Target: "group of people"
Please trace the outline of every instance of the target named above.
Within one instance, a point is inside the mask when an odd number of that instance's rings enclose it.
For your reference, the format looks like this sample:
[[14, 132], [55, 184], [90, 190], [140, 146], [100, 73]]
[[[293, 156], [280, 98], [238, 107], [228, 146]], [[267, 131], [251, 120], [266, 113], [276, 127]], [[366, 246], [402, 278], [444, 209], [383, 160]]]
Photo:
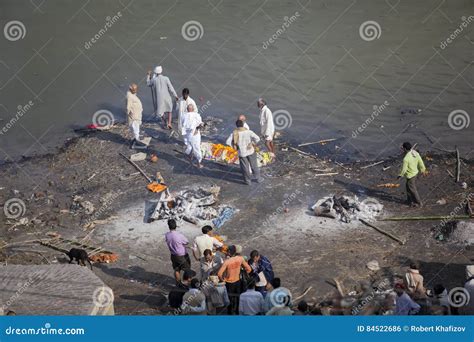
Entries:
[[[202, 235], [197, 236], [192, 243], [181, 233], [177, 231], [175, 220], [171, 219], [168, 222], [169, 231], [166, 235], [165, 239], [171, 255], [172, 266], [175, 273], [176, 286], [169, 294], [169, 304], [176, 314], [188, 314], [271, 315], [292, 315], [296, 313], [289, 307], [292, 305], [290, 292], [281, 287], [281, 279], [274, 276], [273, 268], [269, 259], [256, 250], [252, 250], [248, 258], [242, 255], [242, 247], [238, 245], [226, 246], [221, 238], [215, 235], [211, 226], [202, 226]], [[191, 257], [187, 250], [191, 250], [194, 260], [199, 263], [199, 274], [191, 269]], [[303, 313], [302, 309], [295, 314]]]
[[[202, 226], [202, 235], [197, 236], [192, 243], [181, 233], [177, 231], [176, 221], [171, 218], [168, 222], [169, 232], [164, 236], [171, 255], [171, 260], [175, 275], [176, 285], [168, 295], [169, 305], [175, 314], [208, 315], [218, 314], [237, 315], [296, 315], [321, 314], [322, 306], [311, 309], [303, 299], [295, 308], [288, 290], [282, 287], [280, 278], [275, 277], [272, 264], [269, 259], [256, 250], [251, 251], [248, 257], [242, 255], [242, 247], [238, 245], [226, 246], [222, 238], [215, 234], [211, 226]], [[467, 266], [467, 280], [463, 291], [469, 294], [466, 305], [461, 308], [452, 301], [455, 296], [450, 296], [447, 289], [441, 284], [437, 284], [431, 289], [425, 289], [424, 280], [416, 263], [412, 263], [403, 278], [394, 278], [393, 291], [388, 294], [384, 302], [379, 304], [367, 302], [366, 299], [374, 296], [373, 289], [366, 289], [368, 295], [362, 299], [364, 310], [357, 310], [357, 314], [369, 314], [416, 315], [420, 314], [449, 315], [474, 313], [474, 266]], [[191, 270], [191, 258], [188, 249], [199, 266], [199, 273]], [[339, 306], [343, 298], [333, 300], [331, 305]], [[341, 308], [340, 314], [348, 314]]]
[[[182, 138], [185, 147], [184, 152], [192, 164], [195, 160], [197, 168], [202, 168], [201, 137], [201, 130], [204, 125], [196, 103], [190, 96], [189, 88], [182, 89], [182, 97], [178, 96], [169, 78], [163, 75], [163, 70], [162, 66], [156, 66], [153, 71], [148, 71], [146, 79], [147, 86], [151, 88], [154, 116], [161, 119], [165, 128], [172, 130], [172, 116], [175, 100], [176, 104], [178, 131]], [[257, 182], [262, 181], [257, 163], [255, 148], [262, 138], [271, 156], [275, 157], [275, 149], [273, 141], [275, 129], [272, 112], [262, 97], [256, 102], [260, 112], [261, 137], [251, 131], [243, 114], [239, 116], [236, 122], [236, 127], [225, 143], [238, 150], [240, 167], [245, 184], [251, 184], [252, 173]], [[142, 122], [143, 106], [141, 101], [137, 95], [138, 85], [134, 83], [129, 86], [126, 98], [127, 121], [132, 136], [131, 147], [143, 146], [140, 137], [140, 127]]]

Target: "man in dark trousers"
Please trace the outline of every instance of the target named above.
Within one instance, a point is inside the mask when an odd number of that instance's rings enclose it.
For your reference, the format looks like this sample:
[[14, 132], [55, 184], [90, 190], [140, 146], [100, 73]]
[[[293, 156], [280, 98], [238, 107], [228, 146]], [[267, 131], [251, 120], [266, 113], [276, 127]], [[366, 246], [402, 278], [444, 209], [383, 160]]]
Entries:
[[403, 177], [407, 178], [406, 179], [407, 205], [415, 207], [421, 207], [422, 203], [416, 187], [416, 177], [420, 171], [424, 176], [428, 175], [426, 169], [422, 159], [419, 153], [413, 149], [413, 146], [408, 142], [403, 142], [402, 148], [405, 154], [401, 171], [397, 179]]

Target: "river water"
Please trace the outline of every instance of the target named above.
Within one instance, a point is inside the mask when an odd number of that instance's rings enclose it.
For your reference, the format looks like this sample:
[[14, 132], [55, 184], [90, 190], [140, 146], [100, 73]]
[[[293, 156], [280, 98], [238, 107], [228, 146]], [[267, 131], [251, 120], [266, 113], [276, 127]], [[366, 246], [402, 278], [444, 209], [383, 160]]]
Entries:
[[416, 142], [423, 149], [460, 147], [465, 156], [472, 148], [473, 124], [468, 125], [473, 114], [474, 66], [474, 4], [473, 0], [361, 1], [307, 1], [193, 0], [185, 1], [137, 0], [133, 1], [1, 0], [0, 5], [0, 22], [3, 34], [0, 39], [0, 156], [2, 160], [49, 152], [73, 135], [73, 129], [90, 124], [96, 111], [110, 111], [116, 121], [124, 121], [124, 97], [129, 83], [136, 82], [143, 102], [145, 119], [151, 119], [152, 101], [144, 80], [146, 71], [156, 65], [162, 65], [178, 93], [187, 86], [205, 116], [210, 115], [224, 118], [229, 132], [238, 113], [246, 113], [251, 127], [258, 132], [257, 97], [263, 96], [274, 113], [278, 128], [295, 143], [340, 137], [340, 141], [323, 146], [309, 146], [308, 151], [319, 153], [336, 153], [339, 159], [375, 159], [396, 152], [399, 144], [406, 140]]

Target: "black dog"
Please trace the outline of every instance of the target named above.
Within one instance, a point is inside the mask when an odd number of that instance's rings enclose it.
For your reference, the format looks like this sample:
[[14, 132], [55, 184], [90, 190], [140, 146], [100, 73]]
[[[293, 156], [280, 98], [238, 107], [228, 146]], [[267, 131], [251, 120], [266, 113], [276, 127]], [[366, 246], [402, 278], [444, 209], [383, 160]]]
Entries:
[[83, 249], [72, 248], [69, 252], [65, 253], [69, 256], [70, 260], [70, 264], [72, 263], [74, 259], [78, 262], [78, 264], [82, 266], [86, 266], [86, 261], [88, 262], [92, 271], [92, 265], [89, 259], [87, 252]]

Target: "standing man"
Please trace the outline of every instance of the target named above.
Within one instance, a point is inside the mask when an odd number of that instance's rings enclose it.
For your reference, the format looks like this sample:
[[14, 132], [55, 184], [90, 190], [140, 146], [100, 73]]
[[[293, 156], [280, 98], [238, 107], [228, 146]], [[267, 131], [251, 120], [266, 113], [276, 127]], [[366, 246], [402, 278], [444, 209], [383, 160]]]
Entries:
[[427, 175], [426, 169], [422, 159], [419, 153], [413, 149], [413, 146], [408, 142], [404, 142], [402, 146], [403, 151], [406, 153], [403, 162], [402, 168], [397, 180], [404, 176], [406, 179], [407, 205], [415, 207], [421, 207], [422, 203], [417, 190], [416, 183], [416, 177], [419, 171], [425, 176]]
[[248, 130], [250, 130], [250, 128], [246, 121], [246, 116], [244, 114], [240, 114], [238, 118], [238, 120], [244, 121], [242, 122], [245, 124], [242, 126]]
[[169, 232], [165, 234], [165, 240], [168, 247], [170, 251], [172, 264], [175, 274], [175, 279], [177, 283], [180, 283], [181, 276], [180, 272], [191, 268], [191, 261], [189, 255], [186, 250], [189, 243], [187, 238], [181, 233], [176, 231], [176, 221], [173, 219], [169, 219], [168, 222]]
[[264, 313], [264, 299], [263, 295], [255, 290], [255, 281], [250, 281], [248, 285], [248, 289], [240, 295], [239, 302], [239, 315], [251, 316], [260, 315]]
[[168, 77], [162, 75], [162, 67], [160, 66], [155, 67], [153, 77], [151, 71], [148, 71], [147, 76], [147, 84], [152, 90], [152, 97], [154, 108], [154, 115], [158, 116], [162, 118], [164, 125], [167, 116], [167, 128], [172, 130], [172, 114], [173, 104], [172, 97], [178, 101], [178, 97]]
[[136, 83], [132, 83], [129, 87], [126, 97], [127, 105], [126, 103], [127, 118], [129, 129], [133, 136], [133, 139], [131, 143], [131, 147], [135, 143], [141, 144], [139, 136], [140, 130], [140, 126], [142, 122], [142, 115], [143, 109], [142, 104], [140, 100], [137, 95], [138, 87]]
[[210, 249], [206, 249], [203, 254], [204, 255], [200, 260], [201, 281], [205, 281], [206, 280], [212, 275], [216, 275], [221, 266], [222, 266], [223, 262], [222, 258], [220, 256], [213, 254], [213, 253]]
[[199, 261], [200, 258], [204, 256], [204, 251], [208, 249], [212, 251], [214, 248], [218, 248], [223, 247], [223, 243], [219, 241], [211, 235], [213, 230], [211, 226], [207, 225], [202, 228], [202, 235], [198, 236], [194, 239], [193, 250], [193, 254], [196, 261]]
[[203, 167], [201, 163], [202, 159], [201, 146], [201, 136], [200, 129], [203, 123], [201, 117], [195, 110], [195, 106], [191, 104], [187, 106], [188, 113], [187, 111], [182, 122], [183, 126], [182, 128], [186, 133], [185, 138], [187, 142], [185, 153], [190, 159], [192, 161], [193, 155], [197, 162], [197, 168], [202, 168]]
[[228, 314], [233, 315], [238, 314], [239, 310], [239, 299], [241, 288], [240, 274], [242, 266], [244, 268], [245, 272], [250, 273], [251, 269], [243, 257], [237, 254], [235, 245], [231, 245], [228, 250], [229, 258], [225, 260], [223, 264], [219, 270], [217, 275], [221, 280], [225, 281], [228, 294], [230, 298], [230, 304], [228, 308]]
[[260, 111], [260, 116], [261, 134], [265, 142], [266, 147], [273, 157], [275, 154], [274, 147], [273, 138], [275, 131], [273, 117], [271, 110], [267, 107], [266, 102], [263, 98], [259, 98], [257, 104]]
[[195, 101], [189, 96], [190, 92], [188, 88], [184, 88], [182, 91], [182, 96], [178, 101], [177, 107], [178, 121], [178, 130], [184, 137], [185, 133], [182, 129], [182, 121], [184, 116], [187, 111], [187, 106], [191, 104], [193, 105], [197, 113], [197, 107]]
[[257, 163], [257, 159], [254, 144], [258, 143], [260, 139], [254, 132], [245, 128], [242, 120], [237, 120], [236, 124], [237, 128], [233, 132], [227, 139], [226, 144], [233, 147], [234, 149], [238, 150], [239, 156], [239, 162], [242, 175], [243, 175], [244, 181], [247, 185], [251, 185], [251, 176], [249, 170], [251, 170], [255, 177], [257, 182], [260, 183], [264, 180], [260, 175], [260, 171]]
[[[260, 254], [257, 250], [253, 250], [250, 254], [249, 264], [251, 267], [255, 276], [255, 280], [257, 281], [259, 280], [258, 276], [262, 272], [267, 282], [272, 283], [274, 279], [274, 274], [271, 262], [268, 258]], [[257, 291], [264, 292], [265, 288], [257, 288]]]

